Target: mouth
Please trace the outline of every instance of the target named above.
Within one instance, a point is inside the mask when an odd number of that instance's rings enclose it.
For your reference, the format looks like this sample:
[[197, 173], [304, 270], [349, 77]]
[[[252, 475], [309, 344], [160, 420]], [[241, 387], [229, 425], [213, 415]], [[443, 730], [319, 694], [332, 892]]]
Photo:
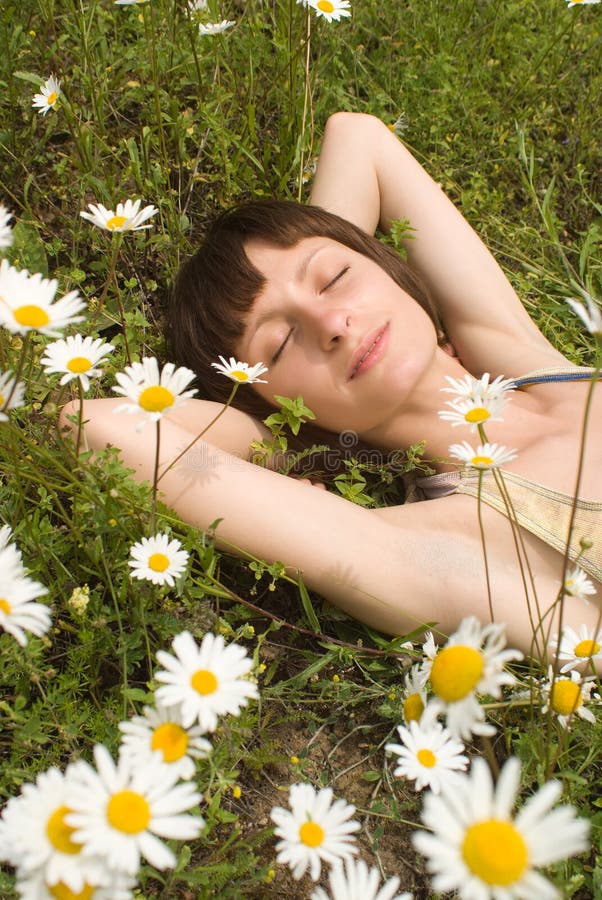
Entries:
[[371, 332], [363, 339], [352, 358], [348, 377], [349, 381], [368, 371], [383, 355], [388, 337], [389, 323], [386, 324]]

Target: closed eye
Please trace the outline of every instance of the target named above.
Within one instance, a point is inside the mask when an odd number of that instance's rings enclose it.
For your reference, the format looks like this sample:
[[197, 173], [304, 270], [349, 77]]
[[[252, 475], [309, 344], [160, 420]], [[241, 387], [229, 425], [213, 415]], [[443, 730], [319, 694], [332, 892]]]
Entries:
[[342, 277], [346, 274], [350, 267], [346, 265], [341, 271], [336, 274], [334, 278], [323, 287], [319, 292], [320, 295], [325, 292], [335, 285]]
[[285, 347], [293, 333], [292, 327], [287, 334], [284, 340], [274, 353], [271, 359], [271, 363], [272, 365], [277, 362], [283, 351]]

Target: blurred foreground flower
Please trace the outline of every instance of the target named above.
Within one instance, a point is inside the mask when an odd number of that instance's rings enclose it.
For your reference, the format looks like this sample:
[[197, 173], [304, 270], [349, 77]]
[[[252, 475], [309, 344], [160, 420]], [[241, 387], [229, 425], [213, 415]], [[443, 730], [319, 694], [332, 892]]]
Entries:
[[50, 628], [51, 620], [50, 611], [46, 605], [34, 602], [36, 598], [47, 594], [47, 589], [41, 584], [29, 578], [22, 563], [21, 554], [15, 545], [10, 543], [11, 529], [4, 525], [0, 530], [0, 627], [13, 636], [22, 647], [27, 644], [26, 630], [37, 636], [43, 636]]
[[31, 331], [37, 331], [42, 334], [54, 337], [60, 336], [60, 330], [71, 324], [82, 321], [83, 317], [76, 314], [86, 307], [76, 291], [71, 291], [59, 300], [53, 303], [58, 285], [57, 279], [47, 280], [38, 273], [32, 275], [26, 270], [17, 270], [3, 259], [0, 265], [0, 323], [12, 333], [25, 334]]
[[9, 410], [20, 407], [23, 403], [25, 386], [20, 382], [17, 382], [10, 372], [0, 373], [0, 421], [8, 421], [9, 416], [5, 413]]
[[182, 814], [198, 804], [202, 797], [190, 782], [176, 784], [178, 774], [154, 758], [141, 768], [122, 756], [116, 766], [104, 745], [95, 745], [94, 754], [97, 770], [83, 760], [77, 764], [70, 782], [66, 802], [71, 811], [65, 817], [66, 824], [73, 829], [72, 840], [86, 845], [86, 854], [102, 856], [110, 868], [135, 876], [143, 856], [154, 867], [161, 870], [175, 866], [176, 858], [172, 850], [157, 837], [185, 840], [196, 838], [204, 826], [202, 817]]
[[53, 108], [54, 108], [60, 97], [60, 86], [61, 82], [57, 80], [54, 76], [50, 76], [40, 88], [40, 93], [35, 94], [33, 98], [32, 107], [38, 109], [39, 114], [45, 115]]
[[476, 451], [466, 440], [460, 444], [454, 444], [449, 447], [449, 456], [460, 460], [466, 465], [478, 470], [486, 470], [498, 467], [516, 458], [517, 454], [514, 450], [495, 443], [487, 443], [477, 446]]
[[349, 0], [307, 0], [307, 5], [315, 11], [319, 17], [323, 17], [329, 22], [338, 21], [342, 18], [351, 16]]
[[485, 714], [477, 699], [478, 695], [485, 694], [498, 698], [501, 694], [501, 686], [514, 684], [514, 676], [504, 670], [507, 661], [522, 659], [520, 651], [503, 649], [506, 643], [504, 632], [505, 626], [492, 623], [482, 627], [476, 618], [471, 616], [464, 619], [456, 632], [452, 634], [443, 649], [436, 649], [431, 641], [424, 645], [430, 657], [424, 664], [424, 669], [436, 698], [427, 708], [445, 714], [447, 726], [454, 736], [467, 740], [473, 734], [492, 735], [496, 729], [484, 722]]
[[442, 784], [451, 772], [467, 769], [468, 759], [464, 754], [464, 745], [453, 737], [451, 733], [439, 723], [424, 716], [420, 723], [411, 720], [408, 728], [399, 725], [397, 729], [402, 744], [389, 743], [385, 745], [385, 751], [397, 754], [396, 767], [393, 775], [415, 782], [415, 789], [420, 790], [427, 786], [435, 793], [439, 793]]
[[[579, 317], [589, 332], [595, 336], [602, 337], [602, 313], [599, 307], [589, 294], [585, 294], [585, 305], [573, 298], [565, 298], [567, 303], [570, 307]], [[581, 0], [581, 2], [600, 2], [600, 0]]]
[[201, 36], [214, 35], [222, 33], [234, 26], [237, 22], [230, 20], [222, 20], [221, 22], [213, 23], [205, 23], [199, 25], [199, 33]]
[[204, 731], [211, 732], [217, 728], [217, 716], [225, 714], [238, 715], [249, 699], [258, 697], [257, 685], [245, 677], [252, 669], [252, 661], [242, 646], [234, 643], [225, 646], [221, 635], [205, 634], [199, 647], [189, 632], [185, 631], [175, 637], [172, 643], [173, 655], [161, 650], [157, 652], [157, 660], [164, 668], [155, 673], [156, 680], [165, 684], [154, 692], [157, 700], [166, 705], [181, 705], [182, 727], [189, 728], [196, 720]]
[[59, 384], [64, 385], [73, 379], [79, 378], [84, 392], [90, 389], [90, 378], [101, 376], [104, 371], [96, 366], [102, 358], [113, 352], [114, 346], [99, 338], [95, 340], [88, 336], [84, 337], [79, 334], [74, 336], [69, 336], [65, 339], [60, 339], [46, 346], [41, 363], [48, 373], [64, 373]]
[[149, 2], [149, 0], [114, 0], [114, 5], [141, 5], [145, 3]]
[[281, 839], [276, 846], [278, 852], [277, 861], [290, 866], [294, 879], [300, 879], [309, 867], [311, 878], [316, 882], [320, 876], [322, 862], [332, 865], [357, 853], [353, 832], [360, 830], [360, 823], [351, 819], [355, 811], [355, 806], [348, 804], [341, 798], [333, 802], [333, 792], [330, 787], [317, 791], [309, 784], [295, 784], [290, 787], [289, 798], [291, 810], [274, 806], [270, 815], [276, 825], [275, 834]]
[[122, 232], [142, 230], [151, 228], [153, 223], [142, 224], [157, 213], [158, 209], [152, 205], [148, 205], [140, 209], [142, 201], [139, 199], [135, 201], [129, 199], [122, 203], [118, 203], [116, 211], [110, 210], [102, 205], [88, 204], [90, 212], [81, 211], [79, 215], [99, 228], [114, 232]]
[[599, 4], [601, 0], [567, 0], [567, 8], [578, 5]]
[[179, 706], [168, 707], [158, 704], [156, 708], [145, 706], [142, 715], [133, 716], [130, 720], [119, 723], [119, 729], [124, 735], [120, 749], [120, 755], [130, 759], [134, 767], [144, 766], [155, 754], [159, 754], [164, 764], [177, 773], [178, 777], [187, 780], [194, 776], [196, 759], [207, 757], [212, 748], [211, 743], [202, 737], [203, 729], [199, 726], [184, 727]]
[[181, 542], [177, 539], [170, 540], [167, 534], [161, 533], [149, 538], [143, 538], [131, 547], [129, 565], [132, 569], [131, 575], [133, 578], [150, 580], [155, 584], [167, 584], [174, 587], [175, 581], [185, 571], [189, 556], [188, 552], [181, 549]]
[[210, 363], [217, 371], [236, 382], [250, 384], [257, 382], [264, 383], [268, 382], [265, 380], [258, 377], [268, 371], [268, 367], [261, 362], [251, 366], [245, 362], [237, 361], [234, 357], [230, 357], [229, 363], [223, 356], [219, 356], [220, 363]]
[[[78, 896], [87, 885], [108, 884], [111, 880], [111, 872], [101, 858], [82, 853], [83, 845], [73, 839], [74, 829], [66, 823], [65, 818], [71, 811], [67, 803], [68, 786], [78, 764], [68, 766], [65, 774], [53, 767], [37, 776], [35, 784], [26, 784], [22, 787], [20, 795], [9, 800], [2, 814], [2, 820], [6, 827], [6, 836], [3, 848], [5, 860], [18, 869], [18, 877], [27, 880], [32, 878], [53, 886], [61, 882], [66, 888], [63, 896]], [[54, 896], [59, 897], [58, 891]]]
[[427, 794], [421, 820], [433, 833], [417, 832], [413, 834], [413, 844], [427, 859], [427, 869], [433, 874], [432, 887], [435, 892], [457, 891], [462, 900], [511, 900], [515, 898], [535, 898], [539, 900], [560, 897], [559, 891], [534, 869], [582, 852], [588, 848], [589, 822], [576, 818], [574, 807], [565, 805], [551, 810], [561, 793], [560, 782], [548, 782], [533, 795], [513, 819], [512, 813], [520, 781], [520, 761], [513, 756], [504, 765], [496, 785], [484, 760], [476, 757], [469, 774], [458, 774], [454, 780], [444, 784], [440, 795]]
[[2, 204], [0, 204], [0, 250], [10, 247], [13, 242], [13, 231], [9, 224], [13, 214]]
[[559, 647], [557, 636], [551, 643], [552, 650], [558, 647], [558, 660], [563, 663], [560, 672], [565, 673], [595, 659], [602, 659], [602, 630], [588, 629], [586, 625], [581, 625], [578, 633], [568, 626], [563, 628]]
[[563, 728], [568, 728], [576, 715], [594, 725], [596, 720], [592, 711], [585, 706], [585, 702], [590, 700], [595, 684], [594, 680], [584, 680], [576, 670], [571, 672], [570, 678], [563, 676], [554, 676], [553, 667], [549, 666], [548, 681], [543, 685], [544, 699], [542, 710], [545, 713], [551, 708]]
[[185, 367], [177, 367], [172, 363], [166, 363], [160, 373], [157, 358], [151, 357], [126, 367], [124, 373], [117, 373], [116, 377], [119, 386], [113, 388], [113, 392], [126, 396], [130, 401], [115, 408], [114, 413], [146, 414], [136, 430], [142, 430], [147, 421], [156, 421], [172, 409], [178, 407], [187, 399], [197, 393], [196, 389], [186, 391], [185, 389], [195, 377], [195, 372]]
[[379, 890], [380, 880], [380, 874], [376, 868], [369, 868], [363, 860], [355, 860], [347, 858], [344, 865], [338, 864], [331, 869], [329, 876], [330, 895], [321, 887], [316, 888], [310, 896], [310, 900], [413, 900], [410, 893], [396, 894], [400, 881], [399, 877], [395, 876], [387, 880]]

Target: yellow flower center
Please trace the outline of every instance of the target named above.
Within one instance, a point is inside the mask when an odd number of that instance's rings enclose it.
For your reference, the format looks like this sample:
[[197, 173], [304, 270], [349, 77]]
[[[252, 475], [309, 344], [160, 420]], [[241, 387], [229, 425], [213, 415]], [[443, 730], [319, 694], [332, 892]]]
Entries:
[[96, 887], [85, 883], [81, 891], [75, 892], [63, 882], [59, 882], [52, 886], [46, 884], [46, 889], [55, 900], [92, 900]]
[[418, 693], [413, 693], [404, 700], [403, 707], [404, 717], [406, 722], [415, 721], [419, 721], [424, 711], [424, 704], [421, 695]]
[[483, 658], [480, 652], [471, 647], [462, 645], [456, 645], [440, 650], [433, 662], [430, 675], [430, 680], [435, 694], [448, 703], [456, 702], [467, 696], [479, 682], [484, 666]]
[[4, 405], [5, 399], [4, 395], [0, 393], [0, 407]]
[[230, 374], [232, 378], [240, 382], [244, 382], [248, 381], [249, 377], [248, 373], [244, 371], [240, 370], [232, 370]]
[[83, 373], [89, 370], [92, 366], [92, 361], [85, 357], [74, 357], [69, 360], [66, 367], [73, 373], [78, 374]]
[[319, 0], [317, 6], [322, 12], [327, 13], [332, 13], [335, 8], [333, 4], [330, 0]]
[[50, 816], [46, 825], [46, 832], [48, 839], [55, 849], [66, 854], [78, 854], [83, 846], [70, 838], [76, 829], [68, 825], [65, 821], [65, 816], [73, 811], [68, 807], [64, 805], [57, 808]]
[[11, 605], [8, 600], [4, 598], [0, 598], [0, 611], [4, 612], [6, 615], [10, 615], [11, 611]]
[[435, 766], [437, 762], [437, 759], [435, 755], [430, 749], [426, 748], [421, 748], [417, 754], [417, 758], [421, 765], [428, 768], [431, 768]]
[[146, 412], [159, 412], [171, 406], [174, 402], [174, 394], [162, 385], [156, 385], [145, 388], [141, 393], [138, 399], [139, 404]]
[[490, 413], [486, 408], [480, 407], [474, 407], [465, 414], [465, 420], [469, 423], [473, 424], [477, 424], [486, 421], [490, 417]]
[[462, 856], [470, 871], [487, 884], [497, 886], [510, 886], [521, 878], [528, 864], [528, 851], [523, 837], [510, 822], [490, 819], [475, 824], [468, 828], [462, 846]]
[[47, 312], [41, 307], [34, 305], [23, 305], [13, 310], [15, 320], [20, 325], [31, 328], [39, 328], [45, 326], [50, 322], [50, 318]]
[[189, 739], [186, 731], [176, 723], [166, 722], [157, 727], [154, 732], [152, 737], [151, 746], [153, 751], [160, 750], [166, 763], [171, 763], [179, 759], [186, 754]]
[[53, 105], [56, 101], [58, 97], [58, 96], [57, 92], [53, 91], [48, 95], [47, 100], [48, 105]]
[[149, 805], [145, 798], [136, 792], [125, 790], [113, 795], [107, 805], [107, 817], [109, 822], [114, 828], [127, 834], [136, 834], [145, 830], [151, 820], [151, 813]]
[[307, 846], [313, 848], [321, 845], [325, 836], [323, 828], [319, 824], [312, 821], [309, 821], [300, 826], [299, 833], [299, 839]]
[[123, 227], [127, 220], [126, 217], [119, 215], [115, 215], [107, 220], [106, 224], [106, 228], [113, 231], [119, 229]]
[[476, 467], [488, 467], [492, 466], [494, 461], [491, 457], [487, 456], [474, 456], [471, 461], [472, 465]]
[[163, 572], [169, 567], [169, 559], [164, 553], [154, 553], [149, 557], [148, 562], [149, 568], [156, 572]]
[[600, 644], [593, 640], [583, 640], [577, 644], [574, 649], [574, 656], [582, 658], [588, 658], [598, 653], [601, 649]]
[[581, 691], [578, 683], [568, 679], [560, 679], [554, 683], [551, 693], [551, 704], [554, 711], [560, 715], [567, 716], [576, 711], [581, 706], [582, 700]]
[[218, 687], [218, 681], [215, 675], [210, 670], [198, 670], [191, 676], [191, 684], [194, 690], [204, 696], [214, 693]]

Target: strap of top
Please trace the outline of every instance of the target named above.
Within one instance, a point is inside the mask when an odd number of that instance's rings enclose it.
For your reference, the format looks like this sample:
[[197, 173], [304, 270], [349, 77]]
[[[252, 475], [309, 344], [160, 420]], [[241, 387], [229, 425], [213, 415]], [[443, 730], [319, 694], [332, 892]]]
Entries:
[[591, 380], [599, 376], [599, 370], [592, 368], [551, 368], [538, 370], [521, 377], [513, 380], [513, 387], [520, 388], [538, 384], [560, 382], [583, 381]]

